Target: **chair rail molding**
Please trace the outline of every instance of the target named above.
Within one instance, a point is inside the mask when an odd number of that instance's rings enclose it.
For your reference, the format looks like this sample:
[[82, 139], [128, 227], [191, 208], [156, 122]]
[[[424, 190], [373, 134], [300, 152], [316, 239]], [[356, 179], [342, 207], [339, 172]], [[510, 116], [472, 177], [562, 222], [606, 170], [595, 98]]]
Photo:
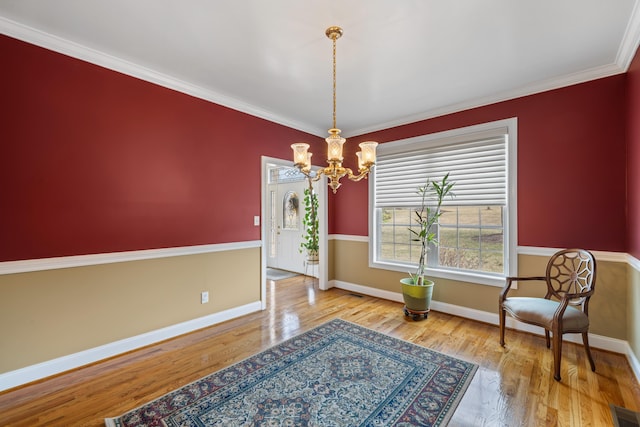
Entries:
[[75, 267], [151, 259], [227, 251], [260, 247], [262, 246], [262, 241], [239, 242], [191, 246], [154, 249], [107, 253], [58, 257], [0, 262], [0, 275], [39, 271]]

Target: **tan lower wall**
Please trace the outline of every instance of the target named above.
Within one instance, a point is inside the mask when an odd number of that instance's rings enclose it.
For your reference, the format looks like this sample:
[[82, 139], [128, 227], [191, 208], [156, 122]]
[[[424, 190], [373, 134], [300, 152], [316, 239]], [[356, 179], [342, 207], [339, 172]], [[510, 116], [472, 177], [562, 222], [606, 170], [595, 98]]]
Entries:
[[[0, 373], [10, 371], [205, 316], [260, 300], [260, 247], [220, 252], [52, 270], [4, 275], [0, 275]], [[209, 291], [210, 300], [209, 304], [200, 304], [201, 291]]]
[[632, 267], [629, 267], [629, 295], [627, 305], [628, 341], [632, 351], [638, 360], [640, 360], [640, 271]]
[[[629, 340], [627, 304], [627, 297], [629, 290], [627, 264], [622, 262], [597, 261], [597, 284], [596, 291], [590, 302], [590, 317], [591, 323], [590, 332], [607, 337], [623, 340]], [[388, 291], [400, 292], [399, 280], [408, 275], [402, 273], [368, 267], [368, 243], [342, 240], [333, 240], [334, 280], [342, 281]], [[497, 314], [498, 296], [501, 288], [497, 287], [443, 279], [436, 279], [433, 297], [437, 301]], [[518, 255], [519, 276], [534, 276], [544, 275], [548, 256]], [[544, 283], [521, 283], [519, 289], [512, 295], [525, 296], [545, 295]], [[634, 312], [637, 325], [638, 321], [640, 304], [636, 303]], [[636, 337], [636, 346], [640, 344], [638, 337], [638, 327], [634, 326]], [[637, 285], [635, 291], [636, 302], [640, 292]]]
[[327, 280], [335, 280], [335, 264], [334, 260], [335, 248], [335, 242], [333, 239], [327, 241], [328, 252], [327, 275]]

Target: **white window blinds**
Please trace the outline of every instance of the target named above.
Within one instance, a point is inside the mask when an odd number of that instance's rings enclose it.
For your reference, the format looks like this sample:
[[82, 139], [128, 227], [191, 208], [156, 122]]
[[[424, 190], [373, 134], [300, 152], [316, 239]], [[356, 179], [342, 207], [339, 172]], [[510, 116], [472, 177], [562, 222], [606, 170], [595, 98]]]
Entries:
[[441, 180], [444, 175], [450, 173], [450, 181], [455, 183], [453, 190], [455, 197], [446, 199], [444, 204], [453, 205], [506, 205], [507, 191], [507, 129], [495, 129], [490, 132], [483, 132], [453, 139], [433, 141], [413, 141], [409, 144], [384, 147], [388, 144], [381, 144], [375, 169], [375, 207], [403, 207], [418, 206], [421, 202], [416, 190], [428, 180]]

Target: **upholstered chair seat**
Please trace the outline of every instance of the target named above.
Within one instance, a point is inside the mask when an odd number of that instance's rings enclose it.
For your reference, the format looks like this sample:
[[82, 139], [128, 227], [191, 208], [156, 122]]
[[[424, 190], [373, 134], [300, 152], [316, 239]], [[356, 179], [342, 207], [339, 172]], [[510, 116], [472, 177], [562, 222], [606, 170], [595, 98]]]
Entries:
[[[511, 316], [523, 322], [540, 326], [551, 330], [554, 316], [560, 304], [559, 302], [540, 298], [520, 297], [511, 297], [504, 301], [503, 307]], [[589, 318], [580, 310], [569, 305], [566, 309], [562, 318], [563, 331], [567, 332], [571, 331], [580, 332], [589, 328]]]

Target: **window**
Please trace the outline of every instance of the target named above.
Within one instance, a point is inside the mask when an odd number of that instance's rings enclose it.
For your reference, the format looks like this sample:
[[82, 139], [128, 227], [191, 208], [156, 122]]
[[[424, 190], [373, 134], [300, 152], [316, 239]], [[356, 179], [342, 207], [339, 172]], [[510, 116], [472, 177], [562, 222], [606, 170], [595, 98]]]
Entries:
[[455, 197], [445, 199], [439, 224], [436, 231], [439, 245], [431, 247], [428, 255], [429, 275], [491, 285], [502, 285], [504, 276], [516, 274], [516, 160], [517, 120], [514, 118], [445, 132], [381, 144], [378, 149], [378, 160], [371, 179], [370, 254], [371, 266], [406, 272], [417, 264], [420, 251], [419, 242], [413, 241], [409, 229], [415, 226], [415, 211], [421, 203], [416, 189], [428, 180], [439, 180], [449, 172]]

